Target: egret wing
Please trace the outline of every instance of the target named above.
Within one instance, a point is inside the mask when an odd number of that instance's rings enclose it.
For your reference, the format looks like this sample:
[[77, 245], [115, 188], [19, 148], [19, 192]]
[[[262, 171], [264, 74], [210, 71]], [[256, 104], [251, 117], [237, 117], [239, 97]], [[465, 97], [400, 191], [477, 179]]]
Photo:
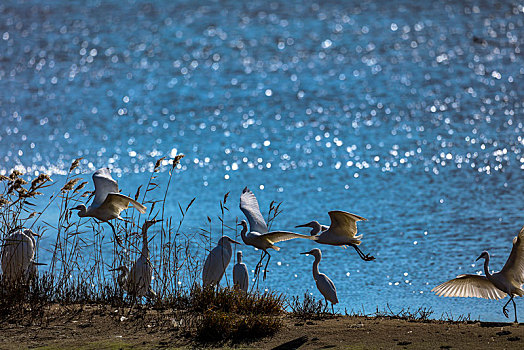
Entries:
[[300, 238], [312, 240], [316, 237], [314, 236], [308, 235], [304, 235], [296, 233], [283, 231], [273, 231], [267, 233], [262, 236], [266, 238], [273, 244], [283, 241], [292, 240], [290, 239]]
[[338, 299], [336, 291], [336, 288], [333, 282], [326, 275], [321, 273], [322, 274], [319, 274], [316, 281], [317, 287], [321, 293], [326, 299], [334, 304], [338, 304]]
[[365, 221], [366, 219], [357, 215], [342, 211], [331, 211], [327, 214], [329, 214], [331, 220], [331, 224], [329, 229], [331, 234], [346, 237], [354, 238], [357, 232], [357, 228], [356, 221]]
[[100, 207], [100, 209], [104, 209], [113, 210], [119, 213], [123, 210], [128, 208], [130, 204], [141, 213], [144, 214], [146, 211], [147, 207], [127, 196], [123, 195], [119, 193], [109, 193], [106, 198], [106, 199]]
[[250, 231], [258, 232], [263, 234], [268, 232], [268, 228], [266, 223], [261, 213], [258, 202], [255, 196], [252, 191], [245, 187], [240, 198], [240, 208], [248, 220], [250, 227]]
[[108, 168], [101, 168], [94, 173], [92, 178], [94, 183], [95, 189], [95, 196], [91, 205], [91, 207], [96, 208], [102, 205], [106, 198], [109, 193], [117, 193], [119, 192], [117, 183], [111, 176], [110, 172]]
[[513, 239], [513, 247], [509, 257], [506, 263], [500, 272], [500, 274], [504, 275], [507, 279], [518, 284], [519, 288], [524, 282], [524, 226], [520, 231], [518, 235]]
[[464, 274], [456, 277], [456, 278], [443, 283], [433, 288], [431, 291], [435, 293], [439, 296], [450, 297], [472, 297], [498, 300], [505, 297], [506, 293], [500, 290], [484, 276], [468, 274]]

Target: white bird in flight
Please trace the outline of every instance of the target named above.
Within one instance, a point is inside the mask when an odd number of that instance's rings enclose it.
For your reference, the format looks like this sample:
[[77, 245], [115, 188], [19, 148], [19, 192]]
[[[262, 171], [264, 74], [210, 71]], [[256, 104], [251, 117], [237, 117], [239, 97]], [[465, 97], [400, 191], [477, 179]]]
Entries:
[[273, 244], [280, 242], [296, 238], [313, 239], [313, 237], [286, 231], [275, 231], [269, 232], [268, 228], [259, 208], [258, 202], [254, 194], [246, 186], [240, 198], [240, 208], [245, 215], [249, 222], [249, 229], [246, 221], [244, 219], [238, 224], [242, 226], [241, 236], [243, 241], [246, 245], [250, 245], [262, 250], [264, 253], [261, 258], [255, 269], [255, 274], [258, 270], [266, 254], [268, 257], [264, 270], [264, 280], [266, 276], [267, 267], [271, 256], [267, 251], [267, 249], [271, 248], [277, 251], [281, 249]]
[[232, 248], [231, 243], [242, 244], [226, 236], [224, 236], [219, 239], [217, 246], [211, 250], [205, 261], [202, 274], [203, 284], [204, 288], [210, 285], [218, 285], [224, 274], [226, 269], [230, 262], [232, 254]]
[[144, 223], [142, 227], [142, 246], [141, 255], [133, 265], [130, 270], [125, 266], [121, 266], [115, 269], [109, 271], [119, 271], [120, 273], [117, 280], [119, 285], [130, 294], [138, 297], [149, 296], [154, 296], [155, 294], [151, 288], [151, 284], [153, 272], [153, 268], [150, 259], [150, 253], [148, 245], [149, 242], [147, 232], [148, 228], [157, 222], [155, 219]]
[[322, 257], [321, 249], [315, 248], [310, 251], [301, 253], [302, 254], [313, 255], [315, 258], [313, 265], [313, 276], [316, 283], [318, 289], [327, 301], [331, 302], [332, 306], [332, 311], [334, 314], [334, 309], [333, 305], [338, 303], [338, 299], [335, 284], [324, 274], [319, 272], [319, 268], [318, 267]]
[[24, 230], [18, 230], [12, 233], [5, 238], [2, 246], [1, 257], [1, 264], [4, 280], [12, 282], [23, 281], [25, 282], [32, 277], [36, 270], [36, 265], [42, 265], [35, 262], [34, 259], [36, 251], [36, 241], [34, 236], [40, 236], [29, 229]]
[[375, 259], [374, 257], [363, 253], [358, 246], [361, 242], [362, 235], [356, 236], [357, 230], [357, 221], [365, 221], [368, 219], [343, 211], [330, 211], [329, 214], [331, 221], [331, 225], [329, 226], [319, 224], [317, 221], [312, 221], [306, 224], [295, 226], [298, 227], [311, 227], [312, 229], [310, 233], [314, 241], [318, 243], [339, 246], [351, 246], [356, 250], [360, 258], [366, 261], [370, 261]]
[[93, 217], [108, 223], [111, 227], [116, 238], [116, 231], [113, 225], [108, 220], [117, 219], [124, 220], [120, 217], [120, 213], [131, 205], [143, 215], [146, 211], [146, 207], [132, 198], [119, 193], [118, 184], [112, 177], [108, 168], [101, 168], [94, 173], [92, 178], [95, 186], [94, 198], [91, 204], [88, 208], [83, 204], [76, 206], [70, 210], [79, 210], [78, 216], [83, 217]]
[[515, 315], [515, 323], [518, 323], [516, 305], [513, 299], [516, 296], [524, 296], [524, 290], [521, 288], [524, 283], [524, 226], [513, 240], [513, 246], [509, 257], [501, 271], [491, 274], [489, 270], [489, 253], [484, 250], [476, 260], [484, 258], [484, 271], [487, 276], [482, 276], [474, 274], [463, 274], [454, 279], [443, 283], [431, 289], [439, 296], [450, 297], [473, 297], [498, 300], [504, 298], [508, 293], [510, 297], [507, 303], [503, 306], [503, 313], [508, 319], [507, 305], [511, 302], [513, 303]]
[[242, 251], [237, 251], [237, 262], [233, 268], [233, 280], [234, 286], [245, 292], [249, 291], [248, 290], [249, 282], [248, 271], [247, 267], [242, 261]]

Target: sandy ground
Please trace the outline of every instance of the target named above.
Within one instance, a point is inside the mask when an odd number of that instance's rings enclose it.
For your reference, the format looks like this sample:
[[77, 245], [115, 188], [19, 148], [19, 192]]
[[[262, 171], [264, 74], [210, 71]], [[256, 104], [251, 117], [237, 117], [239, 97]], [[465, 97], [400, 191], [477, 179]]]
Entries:
[[50, 349], [95, 349], [210, 348], [214, 347], [248, 349], [415, 349], [524, 349], [524, 324], [486, 323], [452, 323], [440, 321], [420, 322], [395, 319], [341, 316], [322, 320], [303, 321], [289, 316], [283, 316], [284, 326], [276, 335], [247, 343], [202, 344], [192, 338], [187, 326], [179, 324], [176, 314], [151, 310], [141, 313], [134, 313], [107, 307], [70, 307], [66, 309], [57, 307], [40, 325], [16, 325], [3, 322], [0, 327], [0, 349], [22, 349], [27, 348]]

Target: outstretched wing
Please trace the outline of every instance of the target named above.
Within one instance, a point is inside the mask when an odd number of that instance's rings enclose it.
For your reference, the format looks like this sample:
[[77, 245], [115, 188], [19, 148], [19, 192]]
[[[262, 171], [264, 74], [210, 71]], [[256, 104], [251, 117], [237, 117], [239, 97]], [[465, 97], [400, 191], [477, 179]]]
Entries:
[[246, 217], [249, 223], [250, 227], [250, 231], [257, 232], [263, 234], [268, 232], [268, 228], [266, 223], [262, 215], [256, 198], [252, 191], [245, 187], [240, 198], [240, 208]]
[[505, 297], [506, 293], [500, 290], [484, 276], [468, 274], [458, 275], [456, 278], [443, 283], [433, 288], [431, 291], [435, 293], [439, 296], [450, 297], [472, 297], [498, 300]]
[[501, 274], [514, 284], [518, 284], [519, 288], [524, 282], [524, 225], [519, 233], [513, 240], [513, 247], [509, 257], [506, 263], [500, 273]]
[[329, 214], [331, 220], [331, 224], [329, 228], [331, 234], [344, 237], [354, 238], [357, 232], [357, 228], [356, 221], [365, 221], [366, 219], [357, 215], [342, 211], [331, 211], [327, 214]]
[[108, 168], [101, 168], [94, 173], [92, 178], [94, 183], [95, 189], [95, 196], [91, 205], [91, 207], [96, 208], [102, 205], [106, 198], [109, 193], [117, 193], [119, 192], [117, 183], [111, 176], [110, 172]]
[[266, 238], [273, 244], [283, 241], [292, 240], [290, 239], [300, 238], [312, 240], [316, 237], [314, 236], [308, 235], [304, 235], [296, 233], [283, 231], [273, 231], [267, 233], [262, 236]]
[[130, 205], [137, 209], [143, 215], [146, 211], [147, 207], [127, 196], [123, 195], [119, 193], [109, 193], [104, 201], [100, 207], [100, 209], [106, 209], [109, 211], [113, 211], [119, 214], [122, 210], [127, 209]]

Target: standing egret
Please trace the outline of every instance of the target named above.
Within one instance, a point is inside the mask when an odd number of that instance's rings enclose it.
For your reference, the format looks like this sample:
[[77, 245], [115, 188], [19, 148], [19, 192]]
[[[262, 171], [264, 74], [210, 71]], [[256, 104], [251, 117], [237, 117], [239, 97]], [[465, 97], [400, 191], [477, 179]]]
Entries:
[[368, 254], [365, 256], [358, 246], [361, 242], [362, 235], [356, 236], [357, 231], [357, 227], [356, 223], [359, 221], [366, 221], [366, 219], [357, 215], [342, 211], [330, 211], [329, 214], [331, 221], [331, 225], [329, 226], [319, 224], [317, 221], [312, 221], [306, 224], [295, 226], [298, 227], [311, 227], [312, 229], [310, 233], [312, 236], [314, 241], [318, 243], [339, 246], [349, 246], [353, 247], [364, 261], [370, 261], [376, 259]]
[[36, 241], [34, 236], [40, 236], [29, 229], [24, 230], [18, 230], [6, 237], [3, 244], [1, 254], [1, 264], [4, 280], [14, 282], [23, 280], [26, 281], [33, 276], [32, 275], [36, 270], [34, 259], [36, 250]]
[[524, 290], [521, 288], [524, 283], [524, 226], [513, 240], [513, 246], [509, 257], [501, 271], [491, 274], [489, 271], [489, 261], [490, 257], [488, 251], [483, 251], [476, 260], [484, 258], [484, 271], [487, 276], [482, 276], [474, 274], [464, 274], [460, 275], [456, 278], [443, 283], [431, 289], [439, 296], [450, 297], [473, 297], [498, 300], [504, 298], [508, 293], [510, 297], [507, 303], [503, 306], [503, 313], [508, 319], [507, 305], [511, 302], [513, 303], [515, 315], [515, 323], [518, 323], [516, 305], [513, 299], [516, 296], [524, 296]]
[[120, 213], [131, 205], [141, 213], [144, 214], [147, 208], [143, 205], [135, 200], [129, 197], [119, 193], [118, 184], [112, 177], [108, 168], [101, 168], [95, 172], [92, 178], [95, 186], [95, 195], [92, 203], [88, 208], [83, 204], [76, 206], [70, 210], [79, 210], [78, 216], [83, 217], [93, 217], [109, 224], [116, 237], [116, 231], [113, 225], [109, 220], [116, 219], [124, 220], [120, 217]]
[[237, 251], [237, 262], [233, 268], [233, 280], [234, 286], [245, 292], [247, 292], [249, 284], [248, 270], [246, 265], [242, 261], [242, 251]]
[[119, 285], [131, 295], [142, 297], [143, 296], [154, 296], [155, 294], [151, 287], [153, 268], [150, 259], [150, 253], [148, 243], [149, 243], [147, 233], [148, 228], [158, 221], [152, 220], [144, 223], [142, 227], [142, 246], [141, 255], [133, 265], [130, 270], [125, 266], [121, 266], [111, 271], [118, 270], [120, 273], [117, 280]]
[[275, 231], [269, 232], [267, 225], [262, 215], [256, 198], [252, 191], [245, 187], [240, 198], [240, 208], [248, 220], [249, 222], [249, 231], [248, 228], [247, 223], [244, 219], [238, 224], [243, 226], [241, 233], [242, 240], [246, 245], [250, 245], [262, 250], [264, 253], [261, 258], [255, 269], [256, 272], [261, 266], [263, 259], [267, 254], [268, 258], [264, 270], [264, 280], [266, 277], [266, 272], [271, 256], [267, 251], [267, 249], [271, 248], [277, 251], [281, 249], [273, 244], [280, 242], [296, 238], [313, 239], [313, 237], [290, 232], [280, 231]]
[[211, 250], [205, 261], [202, 274], [203, 284], [204, 287], [214, 284], [218, 286], [219, 283], [224, 274], [226, 269], [229, 264], [232, 254], [232, 248], [231, 243], [242, 244], [226, 236], [224, 236], [219, 239], [217, 246]]
[[324, 274], [319, 272], [318, 266], [321, 260], [322, 256], [321, 249], [315, 248], [308, 252], [300, 253], [301, 254], [313, 255], [315, 258], [313, 265], [313, 276], [317, 286], [317, 288], [327, 301], [331, 302], [332, 306], [332, 311], [334, 315], [334, 309], [333, 305], [338, 303], [338, 299], [335, 286], [333, 282]]

